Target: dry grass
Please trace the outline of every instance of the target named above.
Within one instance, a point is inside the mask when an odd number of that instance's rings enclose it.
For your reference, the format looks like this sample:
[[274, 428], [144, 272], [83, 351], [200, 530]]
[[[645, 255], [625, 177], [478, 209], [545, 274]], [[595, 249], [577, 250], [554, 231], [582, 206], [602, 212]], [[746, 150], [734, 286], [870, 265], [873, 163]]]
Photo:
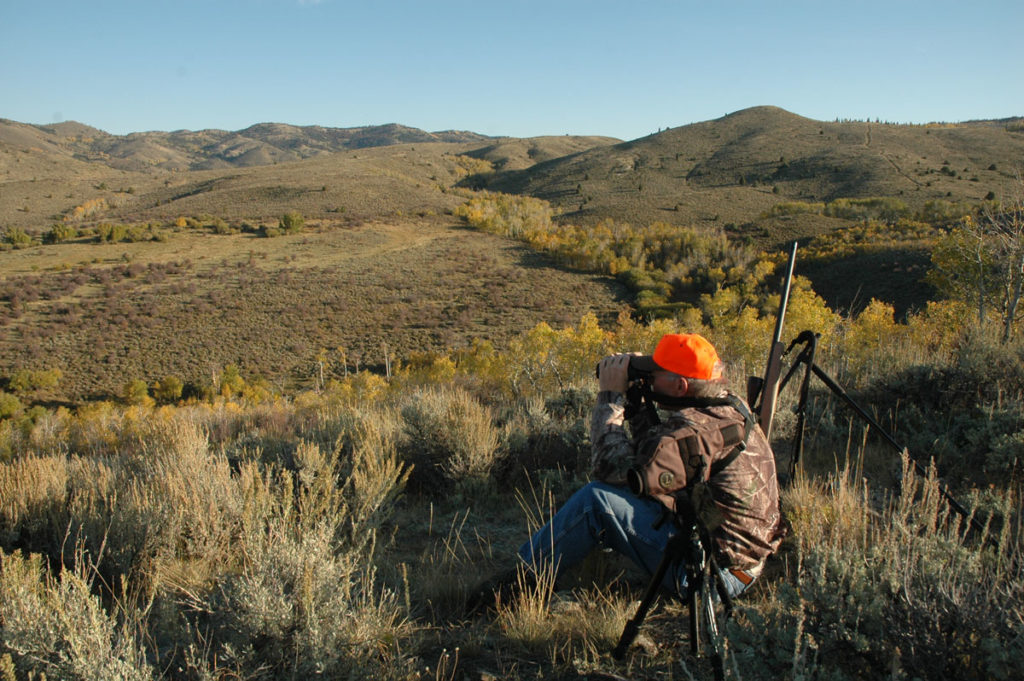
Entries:
[[[469, 589], [508, 561], [520, 542], [578, 483], [567, 473], [532, 471], [517, 506], [510, 490], [472, 499], [437, 492], [400, 496], [408, 471], [400, 461], [404, 416], [392, 405], [344, 407], [330, 397], [308, 394], [296, 405], [164, 409], [143, 419], [97, 411], [95, 431], [109, 432], [103, 456], [22, 456], [0, 467], [0, 522], [5, 593], [1, 653], [9, 653], [19, 675], [57, 670], [71, 678], [88, 678], [77, 669], [121, 669], [114, 678], [147, 678], [158, 668], [174, 678], [306, 678], [312, 674], [402, 679], [476, 677], [569, 679], [597, 672], [647, 679], [704, 674], [707, 662], [686, 657], [686, 610], [666, 601], [652, 611], [637, 646], [620, 664], [609, 657], [643, 585], [619, 580], [614, 588], [592, 586], [583, 576], [552, 596], [548, 583], [489, 614], [468, 619], [462, 612]], [[1011, 678], [1022, 599], [1019, 570], [1016, 496], [990, 493], [984, 501], [998, 520], [989, 531], [1002, 548], [994, 552], [950, 513], [936, 492], [936, 481], [904, 468], [902, 493], [891, 497], [861, 483], [867, 472], [860, 453], [841, 456], [837, 475], [796, 479], [783, 500], [795, 532], [728, 627], [730, 678], [917, 676], [921, 678]], [[559, 411], [557, 400], [549, 400], [549, 418], [574, 418]], [[533, 419], [516, 419], [517, 428], [549, 428]], [[44, 555], [32, 559], [10, 551], [14, 544]], [[53, 613], [35, 621], [23, 614], [30, 608]], [[63, 562], [68, 566], [58, 578], [46, 568]], [[468, 425], [452, 421], [442, 428], [457, 433]]]
[[38, 555], [27, 557], [16, 551], [10, 554], [0, 553], [0, 622], [3, 626], [3, 649], [22, 662], [18, 666], [10, 659], [10, 678], [17, 678], [17, 667], [60, 679], [108, 679], [122, 681], [139, 681], [155, 678], [158, 673], [147, 660], [138, 613], [124, 610], [124, 602], [117, 601], [109, 613], [93, 591], [95, 573], [87, 561], [81, 560], [78, 569], [63, 571], [58, 578], [49, 574]]
[[[13, 653], [23, 668], [49, 672], [67, 664], [73, 678], [143, 678], [122, 674], [91, 676], [78, 670], [122, 662], [136, 639], [111, 632], [112, 622], [89, 593], [92, 588], [134, 608], [125, 621], [146, 629], [135, 633], [156, 642], [148, 654], [170, 656], [165, 662], [221, 674], [226, 668], [248, 668], [270, 678], [305, 678], [314, 670], [335, 674], [378, 668], [383, 679], [403, 660], [402, 642], [415, 634], [397, 594], [378, 584], [373, 566], [377, 532], [407, 477], [385, 435], [369, 428], [348, 437], [351, 455], [342, 463], [339, 450], [323, 450], [308, 441], [297, 445], [290, 470], [249, 461], [233, 468], [224, 455], [212, 453], [207, 436], [185, 411], [179, 416], [152, 422], [145, 438], [103, 460], [59, 457], [26, 458], [0, 469], [4, 503], [1, 512], [4, 546], [19, 546], [38, 553], [20, 572], [17, 554], [5, 555], [2, 571], [7, 586], [2, 617], [5, 649]], [[54, 566], [67, 565], [59, 579], [28, 588], [29, 572], [41, 573], [41, 554]], [[28, 628], [27, 612], [44, 608], [30, 598], [58, 598], [52, 621], [43, 618]], [[78, 617], [88, 618], [88, 626], [64, 625]], [[190, 638], [173, 628], [184, 625], [199, 638]], [[131, 662], [149, 660], [137, 649]], [[185, 654], [188, 649], [205, 649], [205, 655]]]
[[407, 459], [414, 468], [414, 476], [420, 486], [429, 489], [449, 488], [471, 497], [488, 492], [501, 457], [499, 449], [499, 434], [494, 425], [492, 410], [466, 391], [458, 388], [450, 389], [422, 389], [410, 395], [401, 410], [405, 428], [405, 441], [403, 445]]
[[980, 535], [971, 531], [965, 519], [956, 516], [939, 493], [936, 477], [918, 478], [904, 459], [902, 491], [880, 506], [854, 468], [846, 468], [826, 482], [800, 478], [785, 494], [784, 503], [794, 528], [795, 545], [787, 549], [788, 578], [767, 584], [741, 612], [740, 627], [731, 627], [732, 647], [753, 678], [805, 678], [842, 672], [849, 678], [876, 678], [883, 676], [930, 678], [1012, 678], [1010, 662], [1018, 653], [1017, 635], [1022, 609], [1019, 560], [1022, 544], [1013, 527], [1021, 511], [1013, 493], [1004, 495], [997, 515], [1004, 530], [992, 547], [990, 529]]

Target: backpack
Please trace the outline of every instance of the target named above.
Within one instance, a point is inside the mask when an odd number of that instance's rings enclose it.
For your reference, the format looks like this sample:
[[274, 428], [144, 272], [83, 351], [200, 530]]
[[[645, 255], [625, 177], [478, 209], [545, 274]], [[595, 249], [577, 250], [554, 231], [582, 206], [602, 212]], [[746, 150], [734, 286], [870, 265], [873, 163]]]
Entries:
[[[684, 489], [689, 491], [692, 501], [710, 530], [717, 525], [714, 506], [710, 499], [706, 484], [740, 455], [754, 426], [754, 418], [741, 400], [731, 395], [724, 398], [701, 401], [699, 407], [688, 413], [688, 424], [670, 431], [662, 428], [640, 442], [637, 449], [639, 465], [630, 471], [627, 480], [633, 494], [652, 496], [660, 501], [672, 512], [678, 512], [677, 497]], [[711, 406], [731, 406], [730, 410], [712, 410]]]

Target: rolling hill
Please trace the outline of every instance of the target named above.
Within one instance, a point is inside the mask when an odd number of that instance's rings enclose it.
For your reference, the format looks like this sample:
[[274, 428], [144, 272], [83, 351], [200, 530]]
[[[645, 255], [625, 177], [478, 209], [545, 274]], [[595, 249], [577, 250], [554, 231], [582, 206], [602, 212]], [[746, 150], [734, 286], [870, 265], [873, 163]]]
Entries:
[[492, 138], [464, 131], [428, 132], [395, 124], [345, 129], [265, 123], [234, 132], [216, 130], [136, 133], [119, 137], [75, 122], [42, 127], [0, 119], [0, 225], [42, 229], [73, 212], [83, 201], [104, 199], [110, 211], [97, 219], [146, 220], [205, 213], [229, 219], [267, 220], [291, 208], [314, 218], [359, 217], [445, 211], [462, 200], [445, 194], [454, 186], [533, 195], [551, 202], [565, 221], [588, 223], [609, 219], [641, 225], [654, 222], [722, 228], [772, 248], [788, 240], [827, 232], [845, 224], [822, 216], [767, 217], [770, 207], [785, 201], [818, 202], [860, 197], [895, 197], [915, 209], [935, 200], [979, 202], [987, 197], [1008, 198], [1017, 190], [1024, 153], [1024, 126], [1019, 119], [924, 125], [904, 125], [855, 121], [820, 122], [773, 107], [754, 107], [713, 120], [670, 129], [628, 142], [602, 137]]
[[330, 128], [318, 126], [295, 126], [277, 123], [262, 123], [237, 131], [214, 130], [134, 133], [122, 136], [111, 134], [73, 121], [47, 126], [31, 125], [0, 119], [0, 146], [23, 150], [36, 149], [121, 170], [141, 171], [152, 169], [175, 171], [246, 167], [294, 161], [339, 151], [408, 143], [482, 143], [491, 138], [471, 132], [447, 131], [432, 133], [396, 124], [350, 128]]
[[981, 201], [991, 192], [996, 198], [1010, 196], [1019, 185], [1017, 177], [1024, 159], [1024, 130], [1018, 120], [920, 126], [857, 122], [819, 122], [773, 107], [755, 107], [714, 120], [671, 129], [632, 141], [600, 147], [526, 167], [497, 172], [478, 185], [497, 191], [529, 194], [549, 201], [561, 210], [566, 221], [593, 222], [608, 218], [638, 224], [660, 221], [684, 225], [738, 226], [756, 221], [766, 231], [761, 240], [775, 243], [832, 230], [839, 225], [826, 219], [771, 221], [760, 216], [781, 201], [819, 202], [852, 197], [897, 197], [915, 209], [934, 199]]

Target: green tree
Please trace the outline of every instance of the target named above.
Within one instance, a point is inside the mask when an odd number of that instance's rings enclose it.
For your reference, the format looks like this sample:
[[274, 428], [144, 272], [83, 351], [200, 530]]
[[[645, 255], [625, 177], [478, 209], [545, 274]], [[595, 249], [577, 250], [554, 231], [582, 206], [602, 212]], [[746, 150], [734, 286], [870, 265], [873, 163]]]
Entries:
[[45, 234], [43, 239], [45, 243], [55, 244], [64, 242], [79, 237], [78, 231], [74, 226], [62, 223], [56, 223], [51, 226], [49, 231]]
[[125, 402], [131, 405], [141, 405], [152, 404], [152, 400], [149, 396], [147, 383], [144, 380], [136, 379], [125, 384], [122, 388], [122, 397]]
[[153, 394], [156, 399], [163, 403], [173, 403], [181, 398], [184, 386], [183, 382], [175, 376], [167, 376], [155, 384], [153, 388]]
[[0, 420], [15, 416], [23, 410], [24, 406], [17, 396], [5, 392], [0, 390]]
[[998, 212], [987, 211], [978, 219], [968, 216], [937, 242], [932, 254], [932, 267], [927, 280], [951, 298], [962, 300], [976, 309], [978, 325], [983, 325], [994, 311], [1002, 328], [1002, 341], [1006, 344], [1012, 337], [1015, 324], [1019, 317], [1020, 301], [1024, 287], [1024, 202], [1018, 200], [1007, 209]]
[[32, 370], [24, 369], [16, 372], [8, 379], [8, 387], [16, 393], [25, 393], [50, 388], [56, 387], [63, 375], [59, 369], [43, 370]]
[[101, 223], [97, 227], [97, 239], [102, 242], [113, 243], [117, 243], [125, 240], [128, 230], [126, 225], [120, 224]]
[[304, 227], [304, 218], [300, 213], [292, 211], [287, 213], [280, 217], [279, 222], [279, 228], [287, 233], [296, 233], [301, 231]]
[[12, 246], [17, 249], [24, 248], [32, 245], [33, 240], [31, 236], [21, 228], [15, 227], [7, 227], [3, 233], [3, 240]]
[[233, 365], [228, 365], [224, 369], [219, 378], [218, 382], [220, 394], [226, 398], [230, 398], [236, 395], [241, 395], [246, 387], [246, 382], [242, 377], [237, 366]]

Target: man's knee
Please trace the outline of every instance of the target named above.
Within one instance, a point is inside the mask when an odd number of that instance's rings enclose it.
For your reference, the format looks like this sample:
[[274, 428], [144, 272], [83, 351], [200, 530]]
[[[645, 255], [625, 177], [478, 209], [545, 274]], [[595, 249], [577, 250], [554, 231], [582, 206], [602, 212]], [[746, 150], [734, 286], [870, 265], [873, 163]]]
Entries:
[[599, 481], [591, 481], [578, 491], [588, 498], [607, 504], [612, 504], [624, 502], [628, 503], [632, 495], [626, 488]]

